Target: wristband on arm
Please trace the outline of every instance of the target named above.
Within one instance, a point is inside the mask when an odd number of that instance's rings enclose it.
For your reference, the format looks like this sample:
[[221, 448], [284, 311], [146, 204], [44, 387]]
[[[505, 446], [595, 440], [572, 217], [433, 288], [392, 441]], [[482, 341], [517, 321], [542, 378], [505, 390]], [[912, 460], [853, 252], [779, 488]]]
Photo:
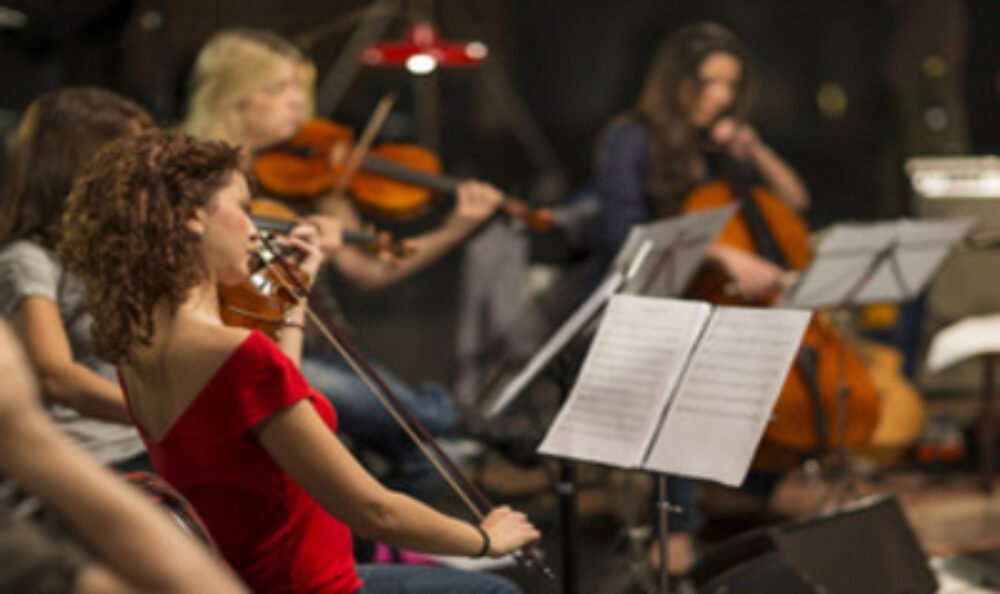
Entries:
[[491, 547], [491, 543], [490, 538], [488, 534], [481, 526], [477, 525], [473, 525], [481, 535], [483, 541], [481, 550], [473, 558], [481, 558], [486, 557], [489, 553]]

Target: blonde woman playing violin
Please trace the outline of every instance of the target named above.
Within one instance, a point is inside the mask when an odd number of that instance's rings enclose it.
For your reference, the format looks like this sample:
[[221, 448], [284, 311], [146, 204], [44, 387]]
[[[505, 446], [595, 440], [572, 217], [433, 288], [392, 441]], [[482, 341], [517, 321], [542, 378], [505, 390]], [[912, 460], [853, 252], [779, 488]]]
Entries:
[[[247, 155], [291, 138], [310, 114], [313, 83], [308, 62], [292, 44], [271, 32], [249, 29], [233, 29], [219, 32], [206, 42], [196, 60], [191, 79], [189, 110], [183, 128], [198, 138], [221, 140], [240, 146]], [[502, 196], [492, 185], [469, 180], [459, 186], [455, 208], [440, 227], [406, 241], [414, 254], [403, 259], [379, 258], [347, 245], [338, 250], [339, 229], [359, 229], [361, 220], [351, 202], [339, 199], [321, 200], [323, 211], [333, 217], [309, 217], [320, 229], [325, 255], [343, 277], [363, 289], [379, 289], [411, 275], [431, 264], [468, 235], [496, 210]], [[359, 447], [375, 451], [391, 463], [390, 483], [411, 493], [426, 493], [440, 485], [431, 477], [426, 461], [369, 394], [357, 378], [336, 354], [327, 352], [310, 340], [301, 366], [306, 377], [338, 407], [344, 432]], [[414, 388], [403, 383], [381, 366], [375, 367], [399, 397], [434, 435], [449, 435], [458, 429], [458, 413], [448, 393], [441, 387], [430, 383]], [[330, 293], [330, 283], [321, 278], [316, 287], [323, 299], [336, 301]]]

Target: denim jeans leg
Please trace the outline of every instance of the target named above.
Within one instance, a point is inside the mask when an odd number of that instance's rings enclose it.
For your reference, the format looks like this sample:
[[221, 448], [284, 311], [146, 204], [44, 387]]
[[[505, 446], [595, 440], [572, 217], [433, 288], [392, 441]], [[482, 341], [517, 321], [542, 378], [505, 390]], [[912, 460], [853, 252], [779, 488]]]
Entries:
[[[391, 486], [413, 493], [421, 491], [420, 484], [431, 478], [433, 468], [416, 446], [357, 375], [338, 356], [305, 358], [301, 365], [303, 373], [311, 385], [324, 394], [335, 407], [338, 417], [338, 430], [352, 440], [358, 447], [376, 452], [392, 465]], [[390, 372], [376, 363], [371, 363], [373, 368], [380, 378], [395, 395], [434, 436], [454, 434], [458, 423], [457, 410], [444, 388], [433, 384], [422, 384], [416, 389], [410, 388]]]
[[357, 594], [522, 594], [522, 590], [510, 581], [495, 574], [455, 570], [438, 567], [411, 565], [363, 565], [358, 565], [358, 572], [365, 584]]

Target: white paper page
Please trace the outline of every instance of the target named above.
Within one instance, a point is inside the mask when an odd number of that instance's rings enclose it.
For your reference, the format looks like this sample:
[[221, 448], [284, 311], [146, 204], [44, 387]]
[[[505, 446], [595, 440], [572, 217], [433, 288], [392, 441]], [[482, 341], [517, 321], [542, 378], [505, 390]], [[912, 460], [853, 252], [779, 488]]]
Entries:
[[627, 468], [636, 467], [641, 459], [676, 383], [683, 365], [712, 309], [707, 303], [622, 295], [616, 295], [611, 301], [585, 360], [578, 380], [539, 448], [540, 453]]
[[485, 412], [486, 417], [493, 417], [505, 408], [535, 379], [538, 374], [576, 335], [600, 310], [611, 296], [616, 293], [624, 281], [624, 273], [616, 269], [605, 278], [601, 285], [591, 293], [587, 299], [560, 327], [536, 353], [517, 377], [505, 386], [501, 393]]
[[952, 365], [980, 355], [1000, 353], [1000, 314], [970, 317], [945, 327], [936, 333], [930, 345], [926, 362], [927, 369], [932, 372], [936, 372]]
[[644, 467], [651, 470], [713, 480], [737, 487], [743, 480], [811, 316], [809, 311], [732, 307], [720, 307], [715, 310], [686, 370]]
[[[542, 347], [515, 378], [505, 386], [501, 393], [486, 410], [485, 416], [492, 417], [503, 411], [536, 377], [565, 346], [600, 310], [611, 295], [617, 292], [667, 296], [679, 293], [686, 285], [702, 260], [704, 251], [714, 240], [724, 224], [736, 209], [735, 204], [725, 207], [646, 224], [634, 225], [615, 258], [604, 281]], [[629, 282], [625, 283], [623, 271], [632, 264], [639, 251], [650, 248]], [[670, 245], [675, 247], [671, 258], [661, 258]]]
[[[813, 261], [798, 283], [787, 295], [782, 305], [787, 307], [810, 308], [826, 308], [852, 304], [904, 301], [915, 296], [930, 280], [954, 244], [971, 231], [974, 222], [968, 220], [896, 220], [882, 223], [839, 224], [821, 238]], [[889, 249], [893, 253], [871, 272], [870, 268], [879, 252]]]
[[863, 276], [874, 254], [892, 244], [895, 233], [895, 221], [876, 225], [854, 224], [839, 224], [822, 236], [816, 248], [813, 261], [793, 289], [787, 293], [782, 306], [808, 309], [840, 306], [852, 289]]
[[620, 292], [628, 294], [638, 294], [657, 297], [675, 297], [683, 291], [702, 262], [704, 252], [713, 242], [725, 223], [736, 210], [736, 204], [652, 223], [634, 226], [613, 264], [612, 269], [620, 269], [628, 263], [644, 240], [651, 240], [653, 248], [632, 280]]
[[856, 296], [855, 303], [898, 302], [913, 298], [930, 280], [955, 244], [972, 230], [973, 221], [964, 220], [899, 220], [893, 237], [896, 244], [893, 261], [885, 261]]

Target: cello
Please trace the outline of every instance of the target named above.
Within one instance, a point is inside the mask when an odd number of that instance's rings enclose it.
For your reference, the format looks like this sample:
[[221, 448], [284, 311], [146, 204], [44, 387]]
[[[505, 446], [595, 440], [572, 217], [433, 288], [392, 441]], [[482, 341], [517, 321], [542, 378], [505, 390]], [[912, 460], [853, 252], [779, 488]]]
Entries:
[[[880, 410], [879, 395], [863, 360], [824, 316], [816, 313], [808, 326], [798, 355], [783, 386], [774, 409], [774, 418], [768, 425], [754, 461], [754, 467], [764, 470], [783, 470], [807, 457], [827, 454], [843, 446], [850, 448], [866, 444], [875, 430]], [[682, 210], [688, 212], [712, 209], [737, 202], [741, 208], [725, 225], [717, 239], [717, 244], [757, 254], [786, 270], [803, 270], [812, 258], [806, 225], [790, 206], [767, 189], [737, 179], [733, 182], [719, 181], [699, 186], [684, 199]], [[717, 267], [705, 266], [688, 287], [687, 296], [720, 304], [768, 306], [776, 302], [778, 295], [772, 295], [752, 303], [732, 293], [730, 279]]]

